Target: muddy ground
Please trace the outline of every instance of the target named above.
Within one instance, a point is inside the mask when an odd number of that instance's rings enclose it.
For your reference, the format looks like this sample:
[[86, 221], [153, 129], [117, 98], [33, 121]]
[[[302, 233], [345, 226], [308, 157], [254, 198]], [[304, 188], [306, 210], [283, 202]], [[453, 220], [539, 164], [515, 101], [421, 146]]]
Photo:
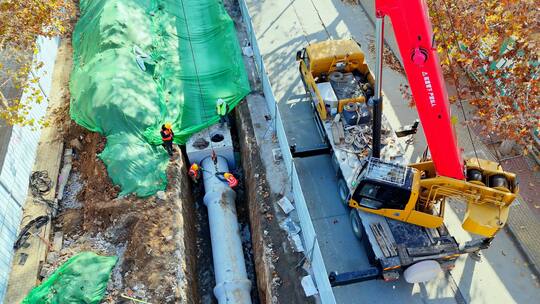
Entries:
[[72, 59], [71, 43], [64, 43], [60, 51], [63, 55], [55, 68], [61, 68], [63, 72], [55, 81], [61, 81], [64, 101], [64, 106], [54, 112], [50, 122], [56, 125], [61, 131], [66, 146], [74, 149], [73, 167], [63, 198], [59, 203], [58, 214], [54, 221], [54, 234], [63, 234], [63, 243], [61, 251], [49, 253], [47, 263], [43, 266], [41, 274], [44, 279], [70, 257], [82, 251], [91, 251], [104, 255], [115, 255], [120, 258], [112, 273], [104, 303], [127, 303], [122, 294], [153, 303], [197, 303], [196, 279], [188, 274], [194, 273], [195, 257], [194, 252], [195, 228], [191, 218], [183, 215], [194, 213], [190, 192], [190, 186], [187, 180], [185, 163], [178, 152], [168, 170], [169, 184], [163, 198], [152, 197], [143, 199], [134, 197], [117, 198], [119, 189], [111, 183], [104, 165], [98, 156], [105, 146], [105, 139], [96, 133], [92, 133], [75, 124], [69, 117], [69, 93], [68, 82]]
[[66, 142], [74, 135], [82, 142], [82, 150], [75, 149], [75, 157], [72, 174], [67, 185], [66, 196], [60, 203], [59, 213], [55, 223], [55, 232], [62, 231], [64, 238], [63, 247], [57, 259], [53, 258], [47, 260], [53, 264], [44, 266], [52, 270], [74, 254], [86, 250], [105, 255], [115, 255], [119, 257], [119, 261], [115, 267], [108, 287], [105, 303], [121, 303], [123, 294], [154, 303], [190, 303], [189, 297], [193, 298], [196, 283], [190, 278], [184, 276], [192, 271], [191, 266], [185, 260], [185, 253], [193, 247], [189, 240], [193, 240], [194, 230], [189, 228], [183, 216], [187, 205], [192, 203], [187, 195], [180, 195], [189, 187], [187, 183], [182, 182], [185, 165], [182, 159], [178, 158], [169, 167], [168, 174], [170, 183], [163, 200], [156, 197], [143, 199], [134, 197], [116, 198], [119, 189], [111, 184], [103, 164], [96, 156], [104, 146], [104, 139], [97, 134], [88, 132], [73, 124]]

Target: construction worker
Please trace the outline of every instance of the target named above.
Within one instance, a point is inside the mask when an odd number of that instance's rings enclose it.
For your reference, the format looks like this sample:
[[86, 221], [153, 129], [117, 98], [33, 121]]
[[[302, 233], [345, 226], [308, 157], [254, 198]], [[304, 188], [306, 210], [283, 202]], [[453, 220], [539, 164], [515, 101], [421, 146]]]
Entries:
[[224, 123], [227, 123], [227, 125], [230, 129], [230, 121], [228, 115], [229, 110], [229, 106], [223, 99], [219, 98], [218, 97], [216, 104], [216, 109], [217, 113], [219, 116], [220, 127], [223, 128]]
[[173, 140], [174, 134], [172, 130], [172, 127], [170, 123], [166, 123], [162, 125], [160, 133], [163, 141], [163, 146], [171, 158], [173, 155]]
[[238, 181], [234, 176], [233, 174], [226, 172], [228, 173], [224, 173], [224, 177], [228, 183], [229, 187], [232, 188], [236, 187], [238, 185]]
[[188, 174], [191, 178], [194, 183], [198, 183], [198, 181], [200, 177], [200, 167], [196, 164], [198, 163], [194, 163], [190, 166]]

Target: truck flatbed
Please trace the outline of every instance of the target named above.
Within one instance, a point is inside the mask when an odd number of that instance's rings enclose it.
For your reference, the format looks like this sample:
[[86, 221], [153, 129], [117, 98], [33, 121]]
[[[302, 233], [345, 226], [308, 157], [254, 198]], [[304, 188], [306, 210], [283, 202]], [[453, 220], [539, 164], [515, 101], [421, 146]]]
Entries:
[[[412, 283], [433, 280], [442, 269], [452, 269], [458, 255], [477, 252], [490, 246], [492, 238], [473, 240], [460, 245], [449, 233], [443, 222], [444, 202], [428, 200], [428, 205], [415, 209], [422, 198], [418, 194], [418, 183], [423, 181], [423, 174], [433, 174], [431, 167], [421, 167], [405, 164], [403, 145], [412, 139], [399, 139], [397, 133], [401, 137], [415, 135], [418, 123], [400, 129], [398, 133], [393, 130], [382, 112], [381, 106], [375, 98], [380, 98], [380, 91], [374, 87], [376, 81], [364, 60], [364, 54], [354, 40], [334, 40], [312, 44], [296, 53], [296, 58], [299, 63], [299, 71], [307, 94], [310, 98], [315, 127], [309, 130], [323, 138], [323, 146], [299, 151], [294, 147], [290, 148], [294, 157], [300, 158], [330, 154], [337, 184], [340, 202], [334, 202], [350, 209], [350, 220], [353, 232], [365, 247], [371, 266], [365, 269], [354, 269], [344, 273], [330, 272], [329, 279], [334, 286], [381, 278], [387, 281], [398, 279], [403, 270], [406, 281]], [[415, 205], [408, 205], [413, 197]]]
[[[459, 253], [458, 245], [454, 238], [449, 235], [444, 225], [438, 229], [430, 229], [391, 219], [375, 214], [368, 213], [361, 210], [355, 209], [351, 210], [358, 213], [362, 221], [363, 229], [366, 237], [364, 243], [372, 255], [370, 259], [373, 264], [380, 264], [383, 270], [388, 268], [397, 269], [407, 266], [418, 261], [440, 257], [452, 256]], [[324, 131], [327, 143], [332, 148], [334, 167], [342, 177], [345, 182], [349, 192], [362, 165], [369, 153], [359, 155], [349, 144], [337, 144], [332, 129], [335, 122], [332, 118], [325, 121], [321, 121], [317, 111], [313, 111], [315, 116]], [[390, 143], [382, 150], [381, 158], [390, 161], [403, 164], [404, 162], [401, 144], [383, 115], [383, 128], [387, 130], [385, 142]]]

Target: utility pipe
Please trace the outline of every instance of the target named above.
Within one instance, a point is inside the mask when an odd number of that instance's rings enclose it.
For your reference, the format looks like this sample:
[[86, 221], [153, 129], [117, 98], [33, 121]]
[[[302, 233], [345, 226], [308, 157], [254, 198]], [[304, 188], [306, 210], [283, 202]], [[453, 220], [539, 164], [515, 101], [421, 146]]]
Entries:
[[383, 100], [382, 95], [382, 81], [383, 67], [384, 45], [384, 16], [377, 16], [376, 21], [376, 57], [375, 84], [375, 95], [373, 101], [373, 125], [372, 130], [373, 134], [372, 143], [372, 156], [376, 158], [380, 158], [381, 142], [381, 132], [382, 110], [382, 104]]
[[211, 157], [204, 158], [201, 163], [203, 170], [203, 180], [205, 191], [204, 202], [208, 209], [208, 213], [212, 247], [214, 269], [216, 285], [214, 289], [214, 294], [217, 299], [219, 304], [251, 304], [250, 292], [252, 283], [248, 280], [247, 275], [235, 205], [236, 193], [230, 188], [226, 182], [218, 178], [217, 173], [229, 172], [227, 160], [221, 156], [217, 156], [216, 162], [214, 162]]

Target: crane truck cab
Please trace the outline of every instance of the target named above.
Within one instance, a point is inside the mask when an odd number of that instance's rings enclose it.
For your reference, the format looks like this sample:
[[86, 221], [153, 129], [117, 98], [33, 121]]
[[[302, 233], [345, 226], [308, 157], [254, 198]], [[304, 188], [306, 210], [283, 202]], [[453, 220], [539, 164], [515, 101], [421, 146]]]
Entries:
[[414, 209], [419, 196], [420, 182], [420, 173], [417, 169], [402, 165], [393, 163], [384, 162], [376, 158], [369, 157], [366, 161], [355, 180], [354, 186], [348, 199], [348, 204], [350, 207], [381, 215], [390, 218], [429, 228], [436, 228], [441, 226], [443, 222], [444, 209], [423, 212]]

